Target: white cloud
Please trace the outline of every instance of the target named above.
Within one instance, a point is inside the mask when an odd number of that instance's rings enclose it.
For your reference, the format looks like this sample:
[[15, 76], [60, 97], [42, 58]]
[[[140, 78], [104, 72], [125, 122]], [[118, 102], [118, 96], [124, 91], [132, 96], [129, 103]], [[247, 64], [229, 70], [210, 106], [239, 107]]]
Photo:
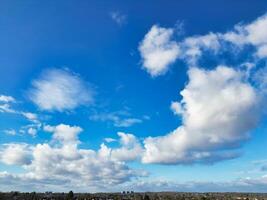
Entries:
[[31, 128], [28, 129], [28, 134], [30, 134], [32, 136], [36, 136], [37, 132], [37, 130], [31, 127]]
[[202, 55], [202, 51], [206, 50], [207, 49], [211, 50], [216, 53], [219, 51], [220, 45], [218, 35], [217, 35], [213, 33], [209, 33], [209, 34], [201, 36], [197, 36], [185, 38], [185, 39], [180, 45], [182, 46], [183, 52], [183, 57], [188, 63], [192, 65], [196, 65], [197, 61]]
[[83, 131], [82, 130], [81, 128], [77, 126], [72, 126], [74, 127], [67, 125], [63, 124], [59, 124], [61, 125], [53, 126], [48, 125], [44, 126], [44, 130], [48, 132], [53, 132], [53, 139], [60, 142], [64, 145], [75, 145], [75, 147], [78, 143], [78, 138], [77, 138], [79, 133]]
[[139, 46], [139, 50], [141, 54], [143, 65], [144, 68], [153, 76], [157, 76], [163, 74], [167, 71], [169, 66], [175, 61], [178, 56], [180, 52], [179, 46], [178, 46], [176, 42], [172, 40], [174, 30], [170, 28], [169, 29], [160, 27], [156, 25], [155, 24], [145, 36], [143, 40], [140, 44]]
[[171, 102], [171, 106], [170, 107], [174, 114], [176, 115], [180, 115], [184, 112], [183, 111], [181, 104], [178, 102]]
[[105, 142], [109, 143], [114, 142], [117, 140], [113, 138], [104, 138]]
[[84, 105], [90, 105], [93, 101], [93, 92], [92, 88], [77, 75], [67, 70], [57, 69], [51, 69], [44, 72], [41, 77], [33, 82], [33, 88], [29, 92], [29, 97], [41, 110], [54, 111], [59, 111], [70, 110], [74, 109], [79, 106]]
[[12, 109], [10, 104], [6, 103], [2, 104], [0, 102], [0, 112], [5, 113], [15, 113], [17, 112], [13, 109]]
[[34, 113], [28, 112], [21, 112], [21, 113], [24, 117], [30, 121], [32, 121], [34, 123], [40, 123], [38, 119], [38, 115]]
[[15, 99], [13, 97], [4, 95], [0, 95], [0, 102], [8, 103], [13, 102], [15, 102]]
[[238, 24], [230, 31], [223, 33], [215, 33], [211, 32], [207, 34], [187, 37], [179, 41], [171, 40], [174, 30], [173, 28], [164, 28], [154, 25], [151, 29], [145, 36], [139, 47], [139, 50], [142, 58], [143, 66], [152, 76], [156, 76], [164, 74], [169, 69], [170, 65], [178, 58], [184, 61], [191, 66], [198, 66], [200, 58], [208, 52], [212, 55], [216, 56], [225, 52], [226, 52], [235, 57], [237, 53], [243, 50], [246, 45], [254, 48], [248, 50], [250, 55], [254, 55], [254, 60], [267, 58], [267, 41], [266, 37], [267, 33], [266, 29], [267, 23], [267, 15], [263, 15], [254, 21], [248, 24]]
[[240, 155], [237, 150], [245, 139], [246, 141], [249, 137], [249, 131], [257, 125], [260, 113], [258, 109], [259, 101], [256, 90], [252, 85], [244, 80], [244, 73], [225, 66], [220, 66], [215, 69], [210, 71], [197, 68], [191, 68], [188, 73], [189, 77], [189, 81], [184, 90], [181, 91], [182, 99], [180, 102], [176, 102], [174, 106], [179, 107], [179, 112], [182, 116], [182, 125], [170, 133], [164, 136], [146, 138], [144, 142], [145, 148], [145, 153], [142, 159], [144, 163], [163, 163], [167, 164], [174, 163], [213, 162], [220, 160], [233, 158]]
[[12, 96], [0, 95], [0, 114], [1, 112], [4, 113], [16, 113], [16, 111], [15, 110], [11, 108], [11, 104], [16, 102], [16, 101]]
[[[40, 190], [44, 190], [50, 186], [58, 187], [59, 186], [69, 188], [67, 189], [96, 187], [100, 188], [111, 187], [127, 182], [136, 177], [143, 176], [143, 174], [137, 170], [130, 169], [125, 162], [112, 158], [109, 153], [109, 149], [105, 149], [103, 145], [98, 151], [87, 149], [78, 148], [79, 141], [78, 139], [78, 135], [82, 130], [80, 127], [62, 124], [55, 126], [45, 126], [44, 130], [52, 133], [52, 140], [48, 143], [32, 145], [18, 144], [7, 144], [2, 146], [1, 157], [1, 161], [6, 164], [22, 166], [26, 172], [15, 174], [4, 173], [2, 178], [9, 177], [17, 183], [23, 182], [29, 184], [42, 186]], [[126, 135], [123, 140], [129, 145], [133, 138], [128, 140]]]
[[118, 112], [105, 113], [95, 114], [89, 117], [89, 119], [95, 121], [108, 122], [112, 122], [114, 127], [128, 127], [132, 126], [136, 124], [142, 123], [143, 121], [142, 119], [134, 118], [135, 117], [130, 117], [130, 114], [127, 112], [122, 111], [118, 111]]
[[132, 161], [140, 158], [143, 152], [143, 149], [140, 143], [136, 137], [132, 134], [120, 132], [118, 132], [118, 136], [120, 137], [120, 141], [121, 147], [117, 148], [109, 149], [111, 158], [121, 161]]
[[14, 129], [10, 129], [8, 130], [4, 130], [4, 133], [8, 135], [16, 135], [16, 131]]
[[30, 150], [28, 145], [26, 144], [20, 144], [13, 143], [9, 144], [3, 144], [4, 148], [0, 150], [0, 160], [4, 163], [10, 165], [26, 165], [30, 163], [30, 158], [31, 160], [30, 154]]
[[[37, 131], [37, 129], [39, 129], [41, 125], [41, 123], [38, 118], [38, 115], [34, 113], [29, 112], [25, 112], [17, 109], [14, 109], [12, 104], [17, 102], [14, 98], [10, 96], [0, 95], [0, 113], [8, 113], [13, 114], [20, 115], [27, 119], [28, 121], [32, 122], [32, 124], [25, 126], [21, 127], [21, 128], [19, 132], [21, 133], [25, 133], [26, 131], [22, 129], [28, 128], [27, 132], [31, 135], [33, 136], [36, 135]], [[17, 133], [13, 130], [6, 130], [5, 133], [7, 134], [14, 135]]]
[[263, 45], [262, 45], [258, 48], [257, 55], [259, 58], [266, 58], [267, 56], [267, 44]]

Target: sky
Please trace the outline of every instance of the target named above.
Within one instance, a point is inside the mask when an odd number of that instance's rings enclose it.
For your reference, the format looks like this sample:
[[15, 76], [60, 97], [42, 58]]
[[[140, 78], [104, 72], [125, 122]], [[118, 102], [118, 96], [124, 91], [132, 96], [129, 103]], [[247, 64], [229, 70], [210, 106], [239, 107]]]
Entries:
[[267, 5], [265, 0], [242, 0], [164, 1], [160, 0], [134, 1], [125, 0], [103, 1], [96, 0], [18, 1], [0, 0], [0, 191], [42, 191], [108, 192], [128, 190], [140, 191], [229, 192], [267, 192], [267, 157], [266, 153], [267, 139], [266, 111], [267, 93]]

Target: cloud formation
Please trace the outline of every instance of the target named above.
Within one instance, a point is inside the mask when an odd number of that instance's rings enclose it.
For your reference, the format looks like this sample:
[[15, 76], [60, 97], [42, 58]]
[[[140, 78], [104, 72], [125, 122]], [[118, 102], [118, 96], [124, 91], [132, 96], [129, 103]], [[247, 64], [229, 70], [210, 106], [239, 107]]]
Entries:
[[[0, 154], [1, 162], [11, 165], [18, 165], [23, 167], [27, 171], [24, 173], [16, 174], [2, 173], [3, 178], [10, 177], [18, 182], [26, 181], [28, 183], [37, 183], [40, 185], [52, 185], [56, 186], [60, 184], [64, 187], [70, 188], [73, 187], [90, 187], [92, 186], [101, 188], [109, 186], [121, 184], [131, 180], [136, 177], [143, 176], [143, 172], [129, 168], [123, 160], [124, 159], [114, 158], [109, 153], [108, 149], [103, 146], [97, 151], [89, 149], [82, 149], [78, 147], [80, 142], [78, 136], [82, 130], [79, 126], [71, 126], [63, 124], [60, 124], [56, 126], [45, 125], [44, 130], [52, 133], [52, 140], [48, 143], [40, 143], [35, 145], [15, 144], [11, 144], [3, 145]], [[124, 145], [130, 145], [135, 141], [132, 135], [121, 133], [119, 134]]]
[[143, 67], [149, 72], [151, 76], [156, 76], [163, 75], [174, 61], [178, 59], [185, 61], [189, 66], [197, 66], [199, 61], [205, 53], [213, 55], [219, 55], [225, 52], [231, 52], [234, 56], [247, 47], [251, 48], [250, 59], [255, 60], [267, 58], [267, 41], [266, 37], [267, 33], [266, 29], [267, 23], [267, 15], [263, 15], [251, 23], [245, 24], [238, 24], [230, 31], [223, 33], [215, 33], [211, 32], [205, 35], [199, 35], [187, 37], [179, 41], [172, 39], [175, 28], [164, 28], [157, 25], [153, 25], [150, 30], [145, 36], [139, 47], [139, 49], [142, 59]]
[[116, 112], [104, 113], [100, 113], [94, 114], [89, 117], [89, 119], [93, 121], [110, 122], [116, 127], [128, 127], [132, 126], [136, 124], [139, 124], [143, 122], [143, 120], [138, 118], [132, 117], [131, 116], [127, 111], [118, 111]]
[[31, 158], [29, 145], [25, 144], [13, 143], [8, 143], [10, 144], [5, 144], [3, 145], [1, 150], [0, 151], [0, 158], [1, 162], [2, 162], [9, 165], [26, 165], [30, 163], [30, 160]]
[[105, 150], [110, 156], [113, 159], [121, 161], [132, 161], [140, 159], [141, 156], [143, 152], [143, 149], [141, 144], [138, 139], [133, 134], [121, 132], [118, 132], [118, 137], [119, 135], [120, 139], [119, 141], [121, 146], [118, 148], [108, 148], [106, 145], [102, 144], [101, 149], [105, 149]]
[[117, 11], [113, 11], [115, 12], [111, 12], [110, 15], [113, 21], [119, 25], [120, 26], [121, 26], [127, 23], [127, 16]]
[[150, 76], [156, 76], [164, 74], [168, 69], [168, 68], [176, 59], [179, 55], [180, 54], [180, 50], [178, 44], [174, 41], [172, 39], [174, 32], [174, 30], [170, 28], [170, 29], [160, 27], [156, 25], [155, 24], [145, 36], [143, 40], [140, 44], [139, 46], [139, 50], [141, 54], [143, 67], [152, 75]]
[[93, 101], [93, 91], [89, 84], [82, 80], [78, 75], [73, 73], [68, 70], [58, 69], [51, 69], [45, 71], [40, 78], [32, 82], [32, 86], [34, 86], [30, 90], [28, 94], [29, 98], [38, 106], [40, 110], [53, 111], [59, 111], [61, 112], [67, 110], [71, 110], [76, 108], [82, 105], [90, 105]]
[[205, 163], [212, 163], [221, 160], [234, 158], [239, 156], [239, 152], [235, 150], [240, 147], [243, 142], [249, 138], [249, 131], [256, 127], [260, 114], [258, 107], [260, 102], [256, 89], [248, 82], [244, 78], [244, 73], [225, 66], [219, 66], [212, 70], [206, 70], [198, 68], [190, 68], [188, 73], [189, 77], [189, 82], [181, 92], [182, 100], [179, 102], [173, 102], [172, 107], [176, 114], [181, 114], [183, 124], [167, 135], [156, 137], [149, 137], [144, 140], [145, 152], [142, 159], [144, 163], [182, 164], [188, 164], [196, 162]]

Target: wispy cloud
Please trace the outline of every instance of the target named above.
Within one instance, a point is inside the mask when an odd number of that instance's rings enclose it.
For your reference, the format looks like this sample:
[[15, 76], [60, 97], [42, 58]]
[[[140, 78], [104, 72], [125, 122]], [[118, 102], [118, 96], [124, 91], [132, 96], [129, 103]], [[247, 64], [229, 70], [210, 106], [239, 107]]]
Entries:
[[106, 122], [110, 122], [116, 127], [129, 127], [143, 122], [143, 119], [142, 119], [131, 117], [129, 113], [124, 111], [117, 111], [119, 112], [103, 113], [95, 114], [90, 116], [89, 119], [95, 121]]
[[82, 80], [80, 76], [71, 72], [71, 71], [63, 69], [51, 69], [44, 71], [40, 78], [32, 82], [33, 86], [28, 93], [29, 98], [42, 110], [51, 111], [59, 111], [61, 112], [67, 110], [71, 110], [76, 108], [82, 105], [89, 105], [93, 102], [94, 98], [94, 94], [93, 90], [88, 83]]
[[121, 26], [127, 23], [127, 16], [117, 11], [114, 11], [110, 13], [110, 15], [113, 21], [119, 25], [120, 26]]
[[8, 135], [16, 135], [16, 131], [13, 129], [7, 129], [9, 130], [4, 130], [3, 132]]

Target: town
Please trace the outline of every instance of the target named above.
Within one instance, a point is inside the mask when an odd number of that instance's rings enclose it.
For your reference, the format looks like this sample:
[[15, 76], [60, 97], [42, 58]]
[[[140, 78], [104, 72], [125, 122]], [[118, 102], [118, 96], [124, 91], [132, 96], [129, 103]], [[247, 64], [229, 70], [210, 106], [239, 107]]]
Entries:
[[126, 191], [115, 193], [75, 193], [71, 191], [67, 193], [54, 193], [50, 192], [40, 193], [33, 192], [29, 193], [29, 192], [26, 193], [14, 191], [15, 192], [4, 192], [0, 193], [0, 200], [267, 200], [267, 193], [195, 193], [173, 192], [152, 192], [142, 193], [130, 191]]

